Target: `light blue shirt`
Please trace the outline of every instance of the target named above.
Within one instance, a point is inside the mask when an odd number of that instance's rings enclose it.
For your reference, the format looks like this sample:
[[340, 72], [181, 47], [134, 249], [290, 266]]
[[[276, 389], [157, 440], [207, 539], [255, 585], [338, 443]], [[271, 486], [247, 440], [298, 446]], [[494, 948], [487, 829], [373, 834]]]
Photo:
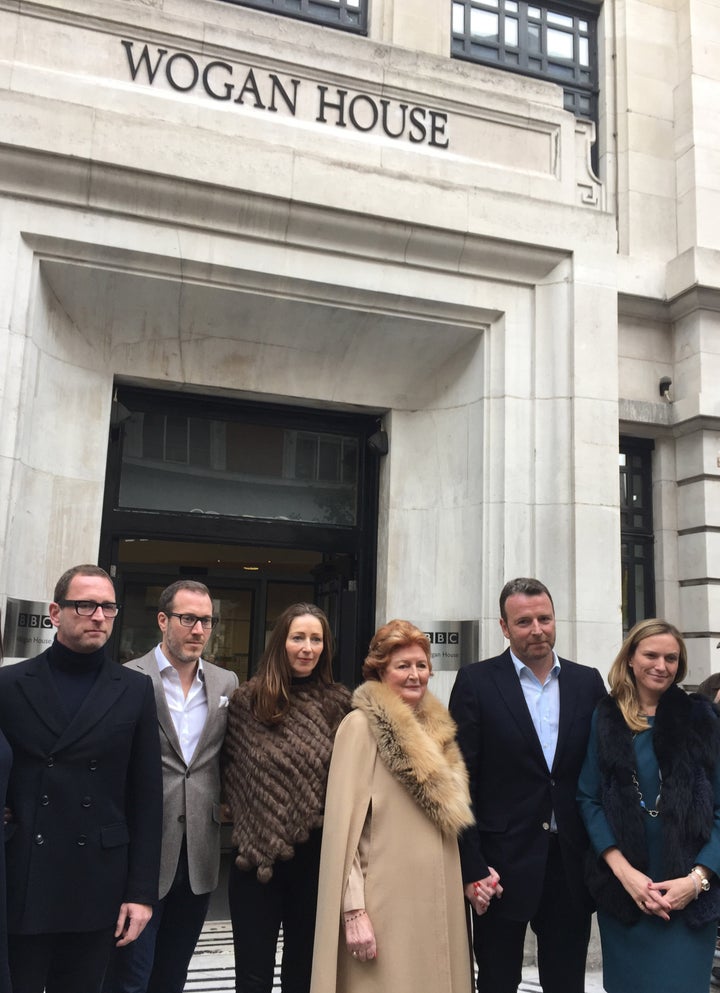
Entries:
[[[519, 679], [521, 688], [549, 770], [552, 769], [558, 738], [560, 707], [559, 684], [560, 664], [557, 654], [553, 651], [554, 663], [544, 683], [541, 683], [529, 667], [522, 662], [510, 651], [511, 657]], [[550, 831], [557, 832], [557, 826], [553, 810], [550, 825]]]
[[521, 688], [549, 770], [552, 769], [557, 744], [560, 712], [560, 702], [558, 678], [560, 673], [560, 661], [553, 650], [554, 663], [543, 685], [530, 668], [522, 662], [510, 651], [511, 657], [520, 681]]

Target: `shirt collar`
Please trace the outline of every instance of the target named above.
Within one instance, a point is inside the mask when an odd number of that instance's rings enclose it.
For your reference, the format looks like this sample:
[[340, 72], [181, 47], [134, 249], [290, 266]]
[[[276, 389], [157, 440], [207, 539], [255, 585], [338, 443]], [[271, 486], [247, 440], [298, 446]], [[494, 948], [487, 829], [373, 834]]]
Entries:
[[[515, 656], [511, 649], [509, 649], [510, 655], [514, 666], [519, 678], [522, 678], [524, 672], [536, 679], [537, 678], [531, 669], [524, 663]], [[556, 679], [559, 677], [561, 667], [559, 659], [553, 648], [553, 665], [549, 673], [549, 678]]]
[[[155, 656], [159, 671], [162, 675], [164, 671], [169, 668], [174, 669], [171, 663], [164, 654], [162, 650], [161, 645], [157, 645], [155, 651]], [[195, 676], [198, 681], [204, 683], [205, 679], [203, 662], [203, 658], [199, 658]]]

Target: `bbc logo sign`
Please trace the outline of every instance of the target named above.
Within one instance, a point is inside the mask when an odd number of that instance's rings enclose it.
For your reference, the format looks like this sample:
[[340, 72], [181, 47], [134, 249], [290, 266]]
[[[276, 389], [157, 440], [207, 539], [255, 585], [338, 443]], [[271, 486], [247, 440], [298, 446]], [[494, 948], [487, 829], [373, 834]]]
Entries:
[[460, 636], [459, 632], [438, 631], [432, 632], [425, 632], [431, 645], [459, 645], [460, 641]]
[[51, 629], [53, 626], [49, 615], [36, 613], [20, 612], [18, 616], [18, 627], [32, 629]]

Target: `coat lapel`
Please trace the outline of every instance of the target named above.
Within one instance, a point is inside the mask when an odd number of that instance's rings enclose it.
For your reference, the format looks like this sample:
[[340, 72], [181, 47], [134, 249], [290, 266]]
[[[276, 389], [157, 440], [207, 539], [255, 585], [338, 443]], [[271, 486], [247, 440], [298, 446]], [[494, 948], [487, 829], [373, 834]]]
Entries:
[[560, 658], [559, 688], [560, 708], [557, 743], [553, 763], [554, 770], [557, 766], [565, 744], [568, 738], [570, 729], [573, 723], [576, 709], [575, 691], [573, 687], [573, 673], [571, 667], [564, 664]]
[[220, 694], [220, 672], [213, 665], [206, 665], [203, 669], [204, 681], [208, 711], [205, 723], [193, 755], [190, 765], [194, 764], [201, 758], [207, 741], [218, 719]]
[[153, 684], [159, 726], [169, 745], [176, 754], [180, 761], [184, 763], [184, 758], [173, 719], [167, 703], [163, 681], [159, 670], [154, 648], [152, 651], [130, 663], [133, 668], [149, 677]]
[[22, 691], [30, 706], [38, 717], [55, 736], [60, 737], [67, 726], [67, 716], [65, 712], [51, 674], [46, 651], [26, 671], [22, 678], [18, 682], [18, 688]]
[[118, 665], [106, 658], [92, 687], [77, 713], [66, 727], [56, 743], [55, 747], [58, 751], [71, 745], [83, 737], [104, 718], [110, 709], [125, 691]]
[[494, 667], [496, 683], [500, 694], [519, 729], [528, 742], [539, 761], [547, 768], [545, 757], [526, 702], [509, 650], [506, 650], [504, 654], [492, 663]]

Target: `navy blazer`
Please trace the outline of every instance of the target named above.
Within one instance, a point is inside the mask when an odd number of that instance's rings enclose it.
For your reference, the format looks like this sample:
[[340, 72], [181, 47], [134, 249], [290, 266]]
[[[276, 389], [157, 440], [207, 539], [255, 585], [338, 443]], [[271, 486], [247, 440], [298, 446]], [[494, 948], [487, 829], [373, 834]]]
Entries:
[[14, 751], [7, 801], [13, 815], [7, 845], [8, 931], [29, 934], [96, 930], [115, 924], [122, 901], [151, 904], [157, 900], [162, 822], [162, 781], [155, 701], [150, 679], [106, 659], [87, 697], [69, 724], [52, 677], [46, 652], [30, 660], [0, 668], [0, 726]]
[[450, 710], [458, 726], [458, 741], [467, 764], [476, 825], [466, 831], [459, 842], [464, 883], [487, 877], [489, 865], [499, 872], [504, 891], [496, 912], [509, 919], [529, 921], [539, 905], [549, 847], [551, 815], [554, 811], [568, 882], [579, 907], [587, 906], [589, 898], [583, 882], [583, 858], [589, 842], [576, 805], [577, 781], [586, 751], [592, 715], [597, 701], [607, 693], [599, 671], [561, 658], [559, 679], [560, 711], [557, 747], [552, 767], [549, 771], [508, 649], [500, 656], [460, 668], [450, 699]]

